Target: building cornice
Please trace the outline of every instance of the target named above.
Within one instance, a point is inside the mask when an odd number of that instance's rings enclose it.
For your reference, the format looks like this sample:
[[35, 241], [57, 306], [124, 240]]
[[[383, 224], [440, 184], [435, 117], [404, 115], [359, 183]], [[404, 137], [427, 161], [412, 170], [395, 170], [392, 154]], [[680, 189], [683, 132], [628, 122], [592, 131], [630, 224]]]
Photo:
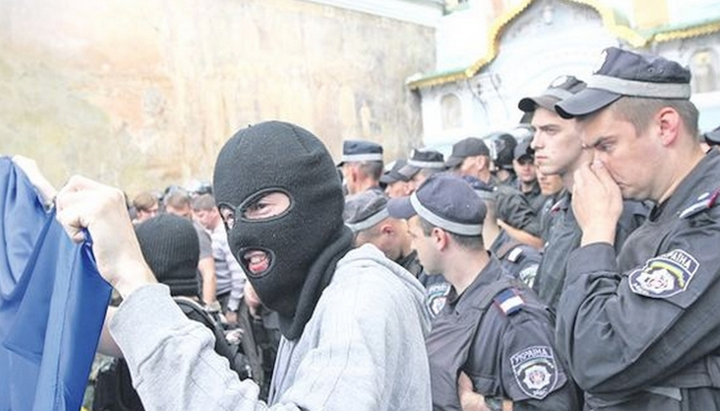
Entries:
[[[567, 2], [589, 6], [599, 14], [605, 27], [615, 36], [635, 48], [643, 48], [652, 43], [658, 43], [712, 34], [720, 31], [720, 21], [709, 22], [679, 29], [669, 28], [643, 32], [635, 30], [617, 19], [614, 10], [610, 7], [603, 4], [598, 0], [562, 0]], [[495, 19], [488, 30], [486, 50], [484, 54], [478, 58], [468, 67], [436, 73], [420, 74], [411, 77], [406, 80], [406, 85], [412, 90], [440, 85], [470, 79], [498, 56], [500, 46], [499, 42], [502, 35], [507, 26], [528, 8], [536, 0], [523, 0], [519, 4]]]

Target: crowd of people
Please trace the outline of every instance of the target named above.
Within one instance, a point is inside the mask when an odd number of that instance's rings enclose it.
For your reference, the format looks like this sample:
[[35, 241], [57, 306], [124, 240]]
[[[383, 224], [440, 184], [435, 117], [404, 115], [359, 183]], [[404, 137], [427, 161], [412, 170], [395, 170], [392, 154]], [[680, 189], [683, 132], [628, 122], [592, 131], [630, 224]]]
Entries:
[[[455, 143], [449, 156], [421, 147], [385, 166], [382, 145], [364, 140], [345, 140], [340, 162], [336, 164], [319, 138], [301, 127], [275, 120], [242, 128], [225, 143], [217, 158], [211, 188], [195, 193], [169, 188], [161, 198], [145, 192], [132, 200], [133, 226], [121, 191], [82, 177], [73, 177], [56, 197], [57, 217], [73, 239], [82, 240], [89, 231], [100, 272], [123, 300], [108, 312], [99, 351], [124, 358], [125, 375], [145, 409], [422, 410], [720, 410], [720, 296], [720, 149], [720, 131], [701, 133], [691, 95], [689, 70], [665, 58], [610, 47], [594, 74], [582, 80], [570, 74], [556, 79], [541, 93], [518, 101], [525, 122], [513, 129], [484, 136], [470, 136]], [[178, 298], [188, 299], [213, 318], [195, 315]]]

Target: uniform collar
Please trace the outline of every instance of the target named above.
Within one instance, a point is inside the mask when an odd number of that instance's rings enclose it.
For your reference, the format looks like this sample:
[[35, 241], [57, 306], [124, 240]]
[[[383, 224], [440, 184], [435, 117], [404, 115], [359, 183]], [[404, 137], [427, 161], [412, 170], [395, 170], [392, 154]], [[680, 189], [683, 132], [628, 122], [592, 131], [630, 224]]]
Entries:
[[720, 180], [718, 180], [718, 170], [720, 170], [720, 152], [715, 150], [706, 154], [687, 176], [683, 179], [676, 189], [666, 201], [655, 206], [652, 211], [649, 219], [652, 221], [657, 221], [664, 218], [675, 218], [689, 205], [697, 201], [699, 196], [708, 190], [713, 190], [720, 187]]
[[487, 265], [483, 268], [470, 285], [465, 290], [462, 294], [458, 295], [453, 285], [447, 299], [447, 305], [451, 307], [457, 312], [461, 312], [473, 305], [473, 300], [472, 296], [484, 287], [496, 281], [502, 276], [504, 272], [499, 261], [496, 257], [490, 255]]

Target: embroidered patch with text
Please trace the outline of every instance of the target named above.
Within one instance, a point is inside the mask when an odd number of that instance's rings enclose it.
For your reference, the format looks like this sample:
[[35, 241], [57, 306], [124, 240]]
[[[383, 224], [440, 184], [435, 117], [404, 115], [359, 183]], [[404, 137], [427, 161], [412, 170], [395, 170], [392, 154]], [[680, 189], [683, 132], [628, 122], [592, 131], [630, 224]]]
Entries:
[[630, 288], [634, 293], [645, 296], [655, 298], [667, 298], [680, 293], [686, 290], [690, 282], [697, 271], [699, 264], [695, 258], [685, 251], [680, 249], [676, 249], [667, 253], [651, 259], [647, 261], [643, 267], [632, 272], [628, 277]]
[[533, 398], [542, 399], [555, 389], [558, 379], [558, 374], [557, 365], [554, 358], [553, 350], [547, 346], [532, 346], [521, 351], [511, 356], [510, 360], [515, 378], [521, 390], [527, 395]]

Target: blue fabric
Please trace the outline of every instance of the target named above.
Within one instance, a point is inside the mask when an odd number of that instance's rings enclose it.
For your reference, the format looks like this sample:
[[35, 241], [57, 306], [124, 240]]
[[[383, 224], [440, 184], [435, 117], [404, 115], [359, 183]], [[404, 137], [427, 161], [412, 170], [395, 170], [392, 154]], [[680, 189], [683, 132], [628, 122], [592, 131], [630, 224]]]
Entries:
[[76, 410], [80, 408], [91, 365], [98, 341], [112, 289], [98, 274], [89, 242], [78, 246], [72, 242], [55, 219], [55, 212], [45, 212], [32, 185], [22, 171], [13, 164], [9, 158], [0, 157], [0, 251], [0, 307], [0, 410]]

